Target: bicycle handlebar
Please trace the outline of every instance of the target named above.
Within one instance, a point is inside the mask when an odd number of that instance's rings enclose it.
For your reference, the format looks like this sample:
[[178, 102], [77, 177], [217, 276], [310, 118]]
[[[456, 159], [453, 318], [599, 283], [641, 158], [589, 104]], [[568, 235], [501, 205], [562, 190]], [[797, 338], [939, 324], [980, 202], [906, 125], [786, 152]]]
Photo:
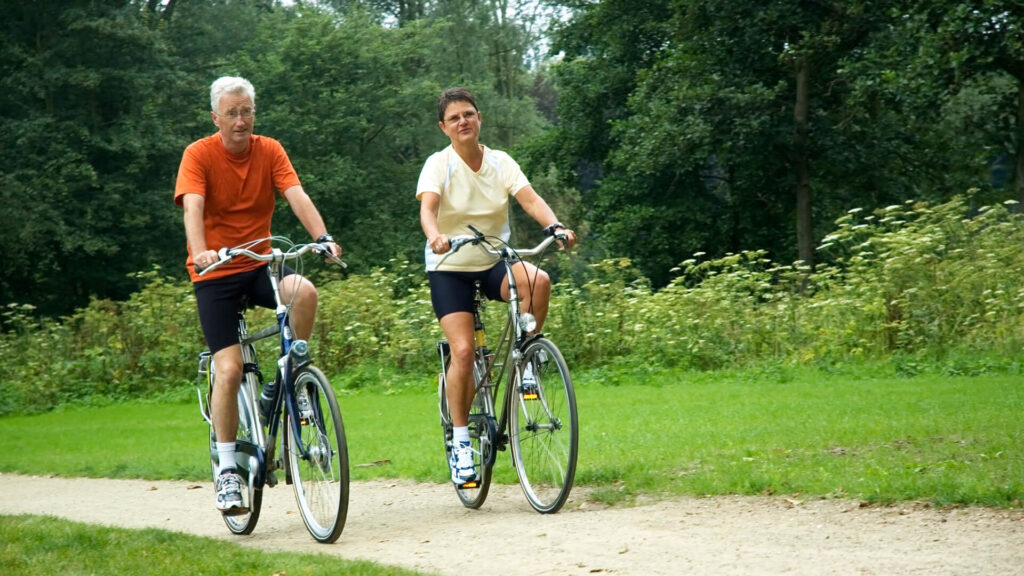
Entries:
[[569, 239], [565, 233], [557, 232], [547, 237], [533, 248], [525, 249], [516, 249], [506, 244], [502, 244], [501, 248], [496, 249], [485, 242], [486, 236], [471, 225], [468, 227], [475, 233], [472, 235], [462, 235], [449, 239], [451, 253], [458, 251], [461, 247], [467, 244], [476, 244], [492, 255], [501, 258], [506, 257], [506, 253], [529, 257], [539, 254], [549, 247], [552, 242]]
[[198, 275], [202, 276], [233, 260], [237, 256], [244, 256], [256, 260], [270, 262], [285, 262], [297, 259], [310, 252], [323, 256], [343, 268], [347, 268], [347, 264], [335, 255], [323, 244], [315, 243], [296, 245], [287, 251], [283, 251], [278, 248], [272, 248], [269, 254], [260, 254], [245, 248], [230, 248], [222, 247], [217, 251], [218, 261], [203, 269], [196, 265], [194, 267]]

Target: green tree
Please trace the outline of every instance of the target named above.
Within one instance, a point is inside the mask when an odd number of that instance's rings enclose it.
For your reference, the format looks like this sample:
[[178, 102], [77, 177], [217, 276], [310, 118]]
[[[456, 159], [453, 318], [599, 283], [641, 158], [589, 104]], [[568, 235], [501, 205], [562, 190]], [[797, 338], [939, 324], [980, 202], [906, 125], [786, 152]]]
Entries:
[[[626, 2], [564, 3], [575, 10], [573, 18], [557, 32], [555, 46], [565, 57], [552, 70], [558, 97], [556, 128], [537, 145], [533, 157], [572, 167], [587, 206], [595, 240], [613, 254], [631, 256], [657, 286], [666, 283], [673, 265], [698, 250], [720, 255], [759, 247], [779, 261], [815, 261], [815, 244], [836, 217], [855, 206], [882, 206], [911, 198], [940, 200], [971, 187], [989, 188], [991, 165], [1014, 132], [1001, 128], [1013, 107], [1003, 107], [1018, 50], [1017, 19], [1007, 2], [964, 2], [955, 7], [908, 2], [889, 3], [782, 0], [762, 3], [692, 0], [644, 3], [641, 8]], [[991, 63], [970, 75], [964, 70], [969, 62]], [[960, 18], [960, 24], [944, 24], [947, 11]], [[949, 31], [977, 30], [974, 37]]]
[[927, 23], [925, 42], [931, 42], [933, 50], [942, 56], [940, 61], [951, 75], [948, 89], [954, 94], [980, 86], [983, 92], [993, 95], [998, 101], [994, 114], [1000, 128], [996, 143], [1010, 160], [1015, 195], [1018, 202], [1024, 204], [1024, 5], [1018, 0], [974, 0], [947, 4], [917, 3], [914, 8], [924, 17], [907, 19], [913, 23]]
[[[455, 25], [445, 19], [424, 18], [397, 28], [380, 24], [378, 16], [354, 7], [343, 15], [327, 10], [305, 9], [301, 18], [264, 18], [251, 29], [253, 49], [237, 52], [225, 67], [248, 77], [257, 87], [257, 131], [281, 139], [304, 183], [334, 233], [349, 254], [353, 272], [384, 265], [395, 255], [418, 262], [422, 257], [422, 239], [414, 187], [426, 156], [448, 144], [437, 126], [436, 100], [443, 88], [462, 83], [475, 91], [485, 112], [488, 145], [506, 148], [538, 128], [539, 117], [526, 96], [504, 97], [497, 93], [487, 65], [487, 49], [463, 54], [461, 45], [450, 42]], [[306, 235], [282, 203], [274, 228], [297, 239]]]
[[126, 297], [138, 284], [128, 274], [140, 269], [139, 262], [167, 260], [173, 252], [164, 240], [177, 226], [165, 209], [164, 184], [176, 150], [174, 125], [164, 109], [166, 86], [174, 86], [176, 76], [158, 34], [143, 24], [138, 8], [133, 2], [91, 2], [67, 0], [42, 2], [3, 2], [0, 29], [0, 189], [0, 199], [8, 209], [0, 225], [0, 249], [5, 255], [5, 271], [0, 282], [0, 301], [32, 304], [45, 313], [64, 313], [88, 301], [91, 295]]

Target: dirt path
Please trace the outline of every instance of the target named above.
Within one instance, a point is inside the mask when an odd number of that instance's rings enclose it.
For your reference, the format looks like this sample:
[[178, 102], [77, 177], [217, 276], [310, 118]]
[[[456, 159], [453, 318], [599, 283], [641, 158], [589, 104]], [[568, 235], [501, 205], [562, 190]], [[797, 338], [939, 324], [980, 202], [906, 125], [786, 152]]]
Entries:
[[[542, 517], [531, 510], [517, 486], [495, 486], [482, 510], [463, 509], [449, 486], [394, 482], [353, 484], [347, 526], [337, 544], [320, 546], [307, 535], [288, 486], [267, 490], [259, 525], [251, 537], [230, 536], [212, 505], [212, 485], [205, 483], [50, 478], [4, 474], [0, 476], [0, 514], [48, 514], [79, 521], [135, 528], [152, 527], [224, 539], [259, 548], [309, 551], [412, 568], [443, 575], [490, 574], [498, 576], [667, 575], [696, 574], [734, 575], [783, 574], [808, 575], [845, 574], [910, 575], [1024, 574], [1024, 512], [981, 509], [941, 511], [919, 506], [864, 508], [852, 501], [799, 501], [782, 498], [739, 497], [687, 498], [628, 507], [610, 508], [585, 502], [579, 490], [561, 513]], [[449, 546], [484, 531], [497, 538], [474, 541], [479, 551], [465, 565], [454, 561]]]

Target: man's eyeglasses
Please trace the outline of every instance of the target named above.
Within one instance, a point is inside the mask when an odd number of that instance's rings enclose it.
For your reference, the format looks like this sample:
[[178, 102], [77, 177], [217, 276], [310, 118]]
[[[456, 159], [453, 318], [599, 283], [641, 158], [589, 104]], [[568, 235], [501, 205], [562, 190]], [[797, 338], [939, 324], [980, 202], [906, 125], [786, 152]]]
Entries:
[[241, 109], [231, 109], [224, 113], [214, 112], [220, 117], [233, 122], [240, 118], [248, 120], [253, 118], [255, 114], [255, 108], [243, 108]]
[[478, 112], [471, 110], [469, 110], [460, 115], [454, 114], [445, 118], [445, 123], [452, 125], [457, 124], [463, 119], [470, 121], [475, 120], [478, 116]]

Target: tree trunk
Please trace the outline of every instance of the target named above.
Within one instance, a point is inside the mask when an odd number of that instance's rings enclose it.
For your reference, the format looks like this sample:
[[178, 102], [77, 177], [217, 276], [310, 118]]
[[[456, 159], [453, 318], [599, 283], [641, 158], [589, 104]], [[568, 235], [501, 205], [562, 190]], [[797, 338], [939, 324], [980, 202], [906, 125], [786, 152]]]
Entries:
[[807, 266], [814, 266], [813, 238], [812, 234], [811, 193], [809, 178], [808, 153], [809, 65], [806, 58], [801, 58], [797, 63], [796, 86], [796, 100], [794, 109], [795, 131], [794, 147], [795, 151], [795, 164], [797, 180], [796, 203], [798, 256]]
[[1016, 194], [1016, 198], [1019, 203], [1017, 206], [1018, 211], [1024, 212], [1024, 79], [1018, 78], [1018, 105], [1016, 117], [1016, 161], [1014, 182]]

